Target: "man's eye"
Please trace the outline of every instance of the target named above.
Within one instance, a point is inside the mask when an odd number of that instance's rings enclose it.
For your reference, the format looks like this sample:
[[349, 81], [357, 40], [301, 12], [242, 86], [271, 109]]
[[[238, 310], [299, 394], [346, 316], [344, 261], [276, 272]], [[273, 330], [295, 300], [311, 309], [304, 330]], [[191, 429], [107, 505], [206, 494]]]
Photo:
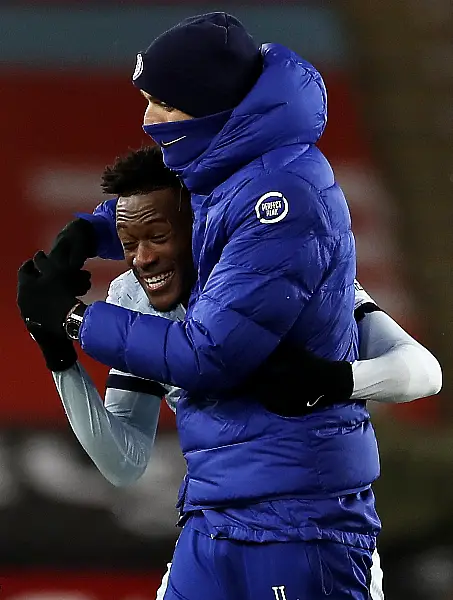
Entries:
[[174, 107], [169, 106], [168, 104], [162, 101], [155, 101], [155, 104], [166, 111], [167, 112], [172, 112], [175, 110]]
[[123, 242], [122, 244], [124, 250], [129, 251], [133, 250], [136, 246], [137, 245], [136, 242]]
[[164, 243], [168, 238], [168, 234], [162, 234], [160, 235], [156, 235], [151, 237], [150, 240], [151, 242], [156, 243]]

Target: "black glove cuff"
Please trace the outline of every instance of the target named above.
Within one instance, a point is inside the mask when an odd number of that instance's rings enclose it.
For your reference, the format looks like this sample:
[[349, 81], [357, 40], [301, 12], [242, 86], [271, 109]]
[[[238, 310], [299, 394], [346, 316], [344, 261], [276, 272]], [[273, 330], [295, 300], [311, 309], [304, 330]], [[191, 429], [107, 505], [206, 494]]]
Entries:
[[[250, 382], [250, 390], [270, 412], [274, 412], [282, 416], [303, 416], [336, 404], [348, 403], [353, 392], [354, 382], [352, 364], [347, 361], [335, 361], [318, 357], [310, 352], [281, 345], [268, 360], [265, 364], [265, 370], [259, 369], [258, 374]], [[293, 390], [284, 391], [283, 382], [291, 382], [294, 386]]]
[[77, 354], [71, 342], [68, 339], [68, 344], [62, 344], [60, 348], [52, 348], [52, 350], [41, 348], [46, 364], [48, 369], [54, 372], [58, 372], [65, 371], [72, 367], [77, 361]]
[[77, 360], [77, 354], [72, 342], [64, 336], [64, 334], [59, 335], [44, 333], [37, 327], [32, 325], [27, 328], [31, 336], [39, 346], [47, 367], [51, 371], [56, 372], [65, 371], [75, 364]]
[[348, 401], [353, 393], [354, 383], [352, 364], [347, 361], [333, 361], [326, 367], [326, 374], [327, 376], [321, 389], [324, 391], [324, 396], [326, 400], [326, 404], [334, 404], [337, 398], [339, 403]]

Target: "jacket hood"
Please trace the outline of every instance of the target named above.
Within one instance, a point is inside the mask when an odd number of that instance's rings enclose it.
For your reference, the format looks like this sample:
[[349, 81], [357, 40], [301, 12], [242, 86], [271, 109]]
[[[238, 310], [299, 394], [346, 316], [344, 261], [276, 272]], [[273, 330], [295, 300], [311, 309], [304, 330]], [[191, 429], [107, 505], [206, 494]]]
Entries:
[[196, 192], [215, 187], [243, 166], [273, 149], [292, 144], [314, 144], [319, 140], [325, 128], [327, 120], [327, 98], [325, 85], [319, 72], [309, 63], [290, 50], [278, 44], [264, 44], [261, 49], [264, 63], [262, 74], [250, 92], [232, 113], [226, 123], [202, 154], [181, 169], [176, 169], [188, 188]]

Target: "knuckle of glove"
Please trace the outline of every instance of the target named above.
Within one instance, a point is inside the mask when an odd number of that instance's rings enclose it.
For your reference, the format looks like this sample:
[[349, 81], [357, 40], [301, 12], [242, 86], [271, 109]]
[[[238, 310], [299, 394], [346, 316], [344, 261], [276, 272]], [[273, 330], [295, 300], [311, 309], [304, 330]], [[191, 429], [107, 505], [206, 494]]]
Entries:
[[91, 288], [91, 273], [85, 270], [77, 271], [72, 270], [68, 271], [64, 274], [64, 282], [68, 290], [72, 294], [75, 296], [84, 296]]
[[67, 224], [57, 236], [55, 240], [49, 255], [52, 260], [62, 267], [69, 268], [81, 269], [87, 259], [95, 256], [96, 252], [96, 240], [94, 228], [89, 221], [79, 218]]
[[91, 274], [86, 271], [81, 271], [79, 277], [75, 278], [73, 285], [73, 289], [71, 290], [75, 296], [84, 296], [91, 288]]

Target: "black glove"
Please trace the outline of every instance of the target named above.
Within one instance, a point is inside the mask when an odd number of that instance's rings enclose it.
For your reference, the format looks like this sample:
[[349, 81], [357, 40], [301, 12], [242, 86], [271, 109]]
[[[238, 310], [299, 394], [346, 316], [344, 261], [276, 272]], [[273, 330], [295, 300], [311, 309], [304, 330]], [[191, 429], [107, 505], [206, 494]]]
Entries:
[[68, 369], [76, 363], [77, 359], [77, 354], [72, 342], [65, 333], [61, 334], [48, 333], [42, 330], [40, 326], [33, 324], [29, 324], [27, 328], [32, 337], [39, 346], [44, 358], [47, 368], [53, 372], [64, 371]]
[[56, 266], [63, 270], [68, 269], [80, 270], [87, 259], [95, 257], [97, 253], [97, 242], [95, 228], [88, 220], [78, 218], [65, 226], [60, 232], [55, 239], [50, 252], [48, 256]]
[[73, 284], [70, 280], [70, 276], [79, 278], [76, 285], [81, 291], [83, 288], [83, 280], [85, 280], [85, 293], [89, 287], [89, 273], [85, 271], [72, 272], [62, 271], [56, 267], [44, 252], [40, 251], [30, 260], [23, 264], [19, 270], [18, 277], [17, 302], [21, 315], [26, 324], [27, 328], [31, 328], [35, 333], [37, 328], [47, 334], [64, 335], [63, 324], [69, 312], [79, 301], [73, 292]]
[[348, 361], [334, 361], [318, 357], [306, 350], [291, 345], [283, 341], [254, 374], [245, 387], [270, 411], [283, 416], [302, 416], [334, 404], [349, 402], [352, 394], [354, 385], [352, 366]]

